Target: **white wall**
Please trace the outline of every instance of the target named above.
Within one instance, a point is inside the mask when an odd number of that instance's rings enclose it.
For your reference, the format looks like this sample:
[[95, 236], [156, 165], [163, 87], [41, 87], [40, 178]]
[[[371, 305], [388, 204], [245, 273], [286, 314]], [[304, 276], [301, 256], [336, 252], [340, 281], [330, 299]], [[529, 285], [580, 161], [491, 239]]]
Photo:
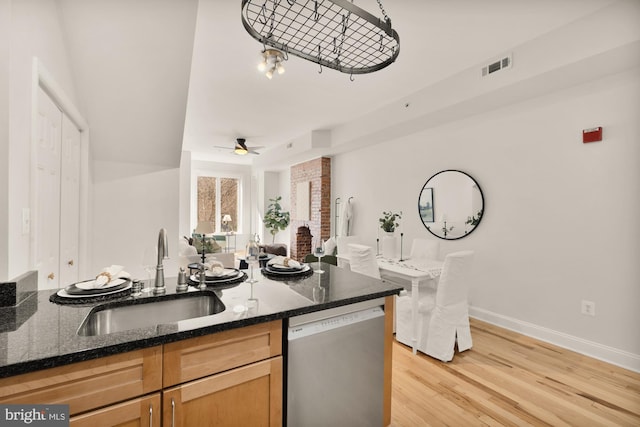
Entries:
[[9, 113], [10, 109], [9, 98], [10, 73], [9, 70], [10, 59], [11, 9], [11, 0], [0, 0], [0, 281], [5, 280], [9, 280], [8, 273], [8, 263], [9, 243], [8, 239], [9, 211], [9, 184], [10, 180], [9, 173]]
[[179, 208], [179, 236], [190, 236], [192, 231], [191, 220], [191, 172], [192, 156], [190, 151], [184, 151], [181, 153], [180, 172]]
[[[271, 244], [273, 240], [273, 237], [264, 225], [263, 219], [271, 200], [279, 195], [279, 174], [276, 172], [265, 172], [263, 173], [258, 173], [260, 185], [258, 187], [258, 194], [257, 198], [258, 202], [258, 214], [260, 222], [259, 232], [262, 244], [263, 243]], [[276, 238], [280, 237], [277, 233]]]
[[[636, 331], [640, 316], [637, 304], [640, 299], [640, 266], [638, 262], [640, 227], [637, 217], [640, 210], [640, 170], [638, 163], [640, 156], [640, 70], [633, 70], [567, 89], [367, 148], [336, 156], [333, 163], [334, 194], [355, 195], [356, 220], [354, 233], [375, 246], [377, 220], [383, 210], [404, 211], [402, 226], [408, 242], [417, 237], [433, 238], [422, 225], [417, 212], [418, 194], [427, 179], [441, 169], [460, 169], [475, 177], [484, 192], [485, 212], [479, 228], [466, 239], [441, 243], [445, 252], [469, 248], [476, 251], [475, 272], [469, 299], [477, 316], [590, 353], [640, 370], [640, 335]], [[604, 126], [604, 142], [582, 144], [581, 129]], [[580, 310], [582, 299], [596, 302], [595, 317], [581, 315]]]
[[[259, 209], [259, 214], [261, 220], [268, 207], [271, 202], [270, 199], [274, 199], [279, 196], [283, 198], [280, 202], [283, 211], [292, 212], [290, 197], [290, 176], [289, 171], [270, 171], [261, 174], [263, 183], [259, 198], [260, 202]], [[281, 243], [286, 244], [288, 249], [290, 248], [290, 242], [291, 230], [289, 226], [284, 230], [278, 232], [275, 236], [275, 243]], [[262, 237], [261, 238], [263, 243], [270, 244], [274, 241], [273, 237], [261, 222], [260, 232]]]
[[95, 162], [94, 186], [93, 259], [92, 270], [98, 272], [104, 267], [115, 264], [124, 266], [126, 271], [138, 278], [147, 278], [142, 266], [142, 261], [145, 248], [157, 246], [159, 230], [163, 227], [167, 230], [170, 260], [164, 262], [165, 268], [165, 277], [177, 276], [178, 271], [177, 256], [179, 221], [179, 191], [180, 173], [179, 169], [164, 169], [160, 167], [142, 164], [105, 162]]
[[[8, 64], [10, 76], [9, 100], [9, 128], [8, 157], [3, 157], [0, 167], [8, 171], [9, 181], [7, 192], [7, 216], [6, 220], [0, 213], [1, 229], [6, 227], [7, 235], [2, 237], [8, 246], [6, 254], [0, 251], [0, 267], [4, 264], [6, 259], [7, 268], [6, 277], [10, 279], [31, 269], [29, 235], [22, 234], [22, 208], [31, 208], [30, 192], [31, 152], [32, 74], [33, 57], [38, 57], [70, 99], [75, 102], [75, 92], [62, 33], [58, 18], [57, 3], [46, 0], [25, 0], [3, 3], [1, 12], [10, 11], [10, 51]], [[7, 103], [6, 95], [0, 90], [0, 105]], [[0, 59], [5, 60], [5, 53], [0, 53]], [[0, 20], [7, 19], [5, 14]]]
[[[639, 226], [633, 218], [639, 214], [639, 125], [640, 25], [640, 1], [619, 1], [595, 13], [512, 49], [514, 67], [482, 79], [479, 64], [373, 113], [332, 129], [332, 147], [357, 146], [363, 149], [337, 156], [334, 162], [333, 194], [354, 196], [355, 232], [374, 246], [378, 219], [383, 209], [408, 212], [401, 225], [408, 242], [414, 237], [431, 237], [420, 222], [417, 212], [418, 194], [427, 178], [442, 169], [460, 169], [476, 177], [485, 195], [486, 209], [478, 230], [460, 241], [444, 242], [445, 252], [468, 248], [476, 250], [476, 278], [470, 294], [473, 315], [513, 329], [640, 372], [640, 337], [632, 328], [640, 322], [636, 303], [640, 298], [640, 268], [637, 263]], [[604, 126], [605, 142], [582, 145], [581, 129]], [[595, 318], [579, 314], [582, 299], [596, 302]]]
[[[294, 208], [291, 204], [291, 187], [290, 170], [287, 170], [278, 172], [278, 195], [282, 196], [282, 202], [281, 204], [284, 211], [288, 211], [290, 214], [290, 218], [292, 217]], [[291, 240], [295, 237], [297, 230], [292, 229], [291, 225], [284, 230], [278, 233], [275, 240], [278, 242], [287, 244], [287, 248], [288, 254], [290, 254]]]

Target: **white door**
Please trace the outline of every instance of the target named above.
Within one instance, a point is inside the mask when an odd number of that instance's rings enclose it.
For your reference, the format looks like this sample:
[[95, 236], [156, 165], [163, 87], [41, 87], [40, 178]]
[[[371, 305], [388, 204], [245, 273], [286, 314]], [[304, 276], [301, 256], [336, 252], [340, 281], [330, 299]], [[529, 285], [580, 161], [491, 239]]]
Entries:
[[59, 271], [60, 275], [59, 286], [65, 286], [78, 282], [79, 229], [80, 217], [79, 213], [80, 207], [80, 143], [81, 139], [80, 132], [70, 119], [63, 113], [62, 120], [61, 175], [60, 190], [60, 262]]
[[37, 134], [36, 184], [35, 229], [34, 243], [35, 247], [35, 267], [38, 271], [38, 282], [40, 290], [58, 288], [60, 215], [60, 155], [62, 131], [61, 132], [62, 113], [42, 89], [39, 89], [38, 99]]
[[70, 119], [64, 115], [45, 92], [40, 87], [38, 97], [36, 183], [35, 228], [34, 242], [36, 255], [35, 267], [38, 271], [39, 289], [52, 289], [65, 286], [78, 281], [79, 261], [80, 157], [80, 132]]

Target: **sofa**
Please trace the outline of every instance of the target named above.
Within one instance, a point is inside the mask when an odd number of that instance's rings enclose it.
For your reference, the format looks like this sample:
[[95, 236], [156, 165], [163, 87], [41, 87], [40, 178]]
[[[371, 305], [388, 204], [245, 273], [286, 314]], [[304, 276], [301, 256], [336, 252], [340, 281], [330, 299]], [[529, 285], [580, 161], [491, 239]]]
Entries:
[[273, 244], [267, 244], [259, 245], [260, 251], [262, 252], [263, 251], [268, 254], [287, 256], [287, 245], [285, 244], [279, 243], [275, 243]]

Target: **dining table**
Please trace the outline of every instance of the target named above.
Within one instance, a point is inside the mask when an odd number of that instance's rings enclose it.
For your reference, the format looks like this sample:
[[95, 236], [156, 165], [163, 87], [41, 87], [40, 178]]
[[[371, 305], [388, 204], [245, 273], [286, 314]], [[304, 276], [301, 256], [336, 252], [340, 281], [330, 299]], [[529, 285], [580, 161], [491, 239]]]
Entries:
[[[417, 354], [418, 329], [418, 322], [419, 288], [421, 284], [435, 288], [437, 285], [443, 267], [444, 261], [435, 259], [417, 258], [413, 259], [409, 258], [405, 259], [387, 258], [378, 255], [376, 259], [382, 280], [391, 282], [406, 287], [405, 283], [410, 285], [410, 292], [412, 311], [412, 349], [414, 354]], [[337, 254], [337, 257], [343, 267], [349, 268], [349, 256]]]

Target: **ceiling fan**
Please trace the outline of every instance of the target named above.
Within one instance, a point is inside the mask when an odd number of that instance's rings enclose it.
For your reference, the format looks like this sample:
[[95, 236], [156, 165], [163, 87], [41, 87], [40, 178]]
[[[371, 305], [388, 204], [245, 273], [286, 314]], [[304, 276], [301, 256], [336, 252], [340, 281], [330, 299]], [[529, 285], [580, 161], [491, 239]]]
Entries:
[[[234, 145], [233, 154], [240, 155], [253, 154], [257, 155], [261, 154], [255, 151], [264, 147], [247, 147], [245, 138], [236, 138], [235, 147]], [[227, 151], [228, 147], [215, 146], [214, 148], [225, 149]]]

